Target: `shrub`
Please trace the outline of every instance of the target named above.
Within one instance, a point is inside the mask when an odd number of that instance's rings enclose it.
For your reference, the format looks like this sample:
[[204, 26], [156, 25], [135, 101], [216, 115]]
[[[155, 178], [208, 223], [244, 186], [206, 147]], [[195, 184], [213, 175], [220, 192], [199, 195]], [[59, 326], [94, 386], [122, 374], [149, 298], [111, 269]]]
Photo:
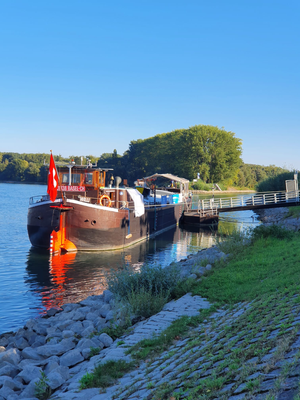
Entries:
[[165, 303], [169, 300], [171, 291], [175, 288], [180, 280], [180, 273], [178, 267], [174, 266], [170, 266], [166, 268], [162, 268], [161, 266], [154, 266], [142, 265], [140, 272], [135, 272], [126, 268], [110, 275], [108, 279], [108, 288], [122, 301], [129, 303], [130, 308], [135, 315], [142, 316], [146, 318], [160, 311]]
[[127, 296], [128, 301], [132, 308], [133, 314], [141, 316], [147, 318], [157, 313], [162, 310], [163, 306], [166, 304], [169, 299], [170, 295], [170, 291], [164, 292], [160, 291], [153, 294], [151, 286], [147, 291], [143, 286], [137, 291], [132, 290]]
[[49, 398], [51, 394], [51, 389], [49, 385], [48, 384], [48, 379], [45, 374], [45, 372], [41, 372], [41, 377], [39, 381], [35, 383], [35, 389], [34, 393], [35, 397], [39, 399], [40, 400], [45, 400]]
[[152, 293], [152, 295], [156, 295], [160, 294], [165, 295], [171, 291], [177, 284], [180, 279], [180, 273], [178, 267], [174, 266], [170, 266], [166, 268], [162, 268], [161, 266], [156, 266], [142, 265], [140, 272], [135, 272], [126, 267], [122, 270], [111, 274], [108, 278], [108, 288], [117, 296], [122, 299], [128, 300], [129, 296], [132, 296], [132, 292], [137, 293], [143, 291], [146, 293]]
[[213, 184], [208, 184], [204, 182], [200, 179], [196, 181], [198, 182], [191, 182], [189, 185], [189, 189], [192, 190], [203, 190], [208, 191], [212, 190]]

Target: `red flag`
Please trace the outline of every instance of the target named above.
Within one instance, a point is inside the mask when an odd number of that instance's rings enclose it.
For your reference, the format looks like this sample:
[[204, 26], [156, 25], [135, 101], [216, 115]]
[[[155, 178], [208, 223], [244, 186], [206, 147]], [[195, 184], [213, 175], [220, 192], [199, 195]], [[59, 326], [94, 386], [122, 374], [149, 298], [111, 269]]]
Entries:
[[57, 194], [58, 184], [58, 179], [57, 172], [54, 160], [52, 154], [52, 152], [50, 156], [50, 161], [48, 179], [48, 186], [47, 193], [49, 194], [50, 198], [51, 201], [54, 202], [56, 198]]

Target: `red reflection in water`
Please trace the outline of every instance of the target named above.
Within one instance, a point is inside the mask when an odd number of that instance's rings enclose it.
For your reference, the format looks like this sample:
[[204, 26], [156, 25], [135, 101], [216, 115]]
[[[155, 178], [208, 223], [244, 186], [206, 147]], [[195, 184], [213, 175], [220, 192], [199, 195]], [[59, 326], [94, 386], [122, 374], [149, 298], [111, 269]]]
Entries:
[[51, 295], [50, 299], [45, 292], [42, 297], [42, 302], [46, 310], [53, 308], [59, 308], [63, 305], [64, 301], [64, 294], [66, 290], [64, 285], [68, 280], [66, 273], [70, 268], [70, 266], [74, 261], [76, 257], [76, 253], [66, 253], [62, 254], [53, 256], [50, 255], [49, 263], [50, 271], [50, 277], [51, 281], [54, 285], [51, 290]]

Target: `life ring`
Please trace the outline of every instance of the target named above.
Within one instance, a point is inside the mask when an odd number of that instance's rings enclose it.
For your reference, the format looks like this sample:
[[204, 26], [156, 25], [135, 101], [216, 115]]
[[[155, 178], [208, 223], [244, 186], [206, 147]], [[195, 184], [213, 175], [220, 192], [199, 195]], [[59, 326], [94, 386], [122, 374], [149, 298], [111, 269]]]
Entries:
[[108, 200], [108, 204], [104, 206], [111, 207], [112, 202], [111, 201], [110, 197], [107, 195], [102, 195], [99, 200], [100, 205], [103, 206], [105, 205], [102, 202], [102, 200]]

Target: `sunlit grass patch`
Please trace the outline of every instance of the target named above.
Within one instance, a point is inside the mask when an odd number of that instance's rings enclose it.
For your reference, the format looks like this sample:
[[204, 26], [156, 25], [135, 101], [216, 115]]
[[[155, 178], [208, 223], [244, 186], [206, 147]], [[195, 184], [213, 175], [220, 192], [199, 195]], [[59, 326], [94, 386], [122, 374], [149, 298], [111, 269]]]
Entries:
[[266, 233], [261, 228], [254, 233], [252, 242], [248, 246], [239, 246], [239, 251], [233, 254], [231, 258], [227, 263], [219, 262], [209, 276], [200, 283], [196, 284], [193, 288], [193, 295], [197, 294], [207, 298], [211, 302], [218, 301], [222, 303], [232, 304], [242, 301], [250, 301], [277, 292], [283, 292], [287, 290], [298, 288], [300, 280], [300, 234], [284, 230], [276, 229]]

